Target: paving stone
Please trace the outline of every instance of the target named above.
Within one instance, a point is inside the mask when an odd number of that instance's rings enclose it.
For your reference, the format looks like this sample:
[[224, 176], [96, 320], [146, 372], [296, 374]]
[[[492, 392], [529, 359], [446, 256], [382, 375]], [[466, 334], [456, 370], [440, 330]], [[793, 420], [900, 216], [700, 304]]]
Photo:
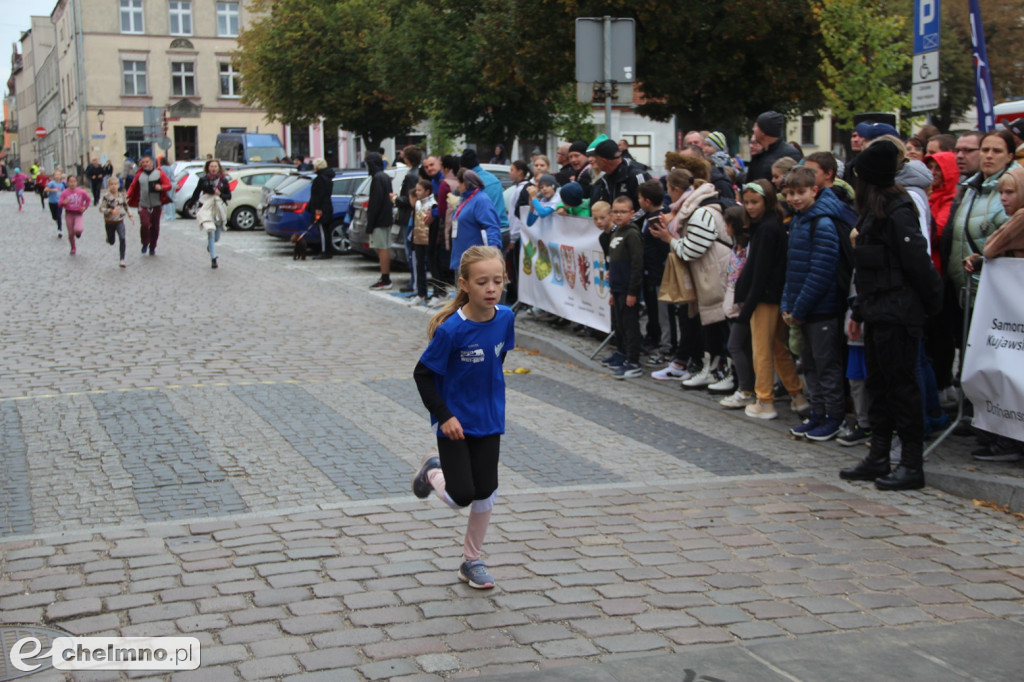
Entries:
[[294, 658], [290, 656], [278, 656], [276, 657], [262, 658], [242, 663], [238, 666], [238, 670], [244, 679], [250, 680], [261, 680], [295, 673], [299, 672], [300, 668]]
[[54, 602], [47, 607], [46, 612], [47, 619], [52, 621], [91, 615], [100, 613], [102, 610], [102, 604], [99, 598], [86, 598], [70, 601]]
[[705, 625], [725, 625], [733, 623], [744, 622], [749, 620], [748, 616], [741, 610], [733, 607], [719, 606], [712, 606], [710, 607], [700, 607], [689, 610], [689, 614]]
[[316, 671], [357, 666], [362, 663], [362, 659], [357, 650], [351, 647], [336, 647], [334, 648], [322, 649], [297, 655], [298, 660], [307, 671]]

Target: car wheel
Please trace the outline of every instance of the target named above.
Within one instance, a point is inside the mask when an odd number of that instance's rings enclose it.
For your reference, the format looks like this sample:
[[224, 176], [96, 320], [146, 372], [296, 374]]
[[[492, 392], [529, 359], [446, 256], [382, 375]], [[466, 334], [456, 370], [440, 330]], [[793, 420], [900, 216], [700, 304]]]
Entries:
[[345, 224], [343, 220], [338, 220], [331, 224], [330, 229], [330, 233], [329, 247], [334, 253], [345, 254], [352, 253], [351, 244], [347, 236], [345, 228]]
[[237, 229], [244, 230], [250, 230], [254, 229], [257, 223], [257, 215], [255, 211], [252, 207], [244, 206], [237, 209], [233, 212], [230, 223]]
[[188, 199], [183, 206], [182, 213], [184, 217], [191, 219], [195, 219], [197, 215], [198, 208], [196, 202]]

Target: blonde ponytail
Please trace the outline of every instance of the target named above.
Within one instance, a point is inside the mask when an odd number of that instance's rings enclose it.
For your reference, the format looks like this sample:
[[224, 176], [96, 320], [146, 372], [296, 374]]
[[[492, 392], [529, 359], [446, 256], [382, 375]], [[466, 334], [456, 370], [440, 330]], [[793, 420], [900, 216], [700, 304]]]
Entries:
[[[504, 266], [504, 258], [500, 250], [495, 247], [483, 245], [476, 245], [468, 248], [461, 257], [458, 272], [458, 279], [468, 281], [470, 277], [469, 272], [470, 266], [481, 261], [493, 259], [499, 260]], [[427, 335], [430, 340], [436, 331], [444, 322], [469, 301], [468, 292], [462, 288], [461, 284], [457, 284], [458, 290], [456, 297], [444, 305], [431, 319], [428, 324]]]

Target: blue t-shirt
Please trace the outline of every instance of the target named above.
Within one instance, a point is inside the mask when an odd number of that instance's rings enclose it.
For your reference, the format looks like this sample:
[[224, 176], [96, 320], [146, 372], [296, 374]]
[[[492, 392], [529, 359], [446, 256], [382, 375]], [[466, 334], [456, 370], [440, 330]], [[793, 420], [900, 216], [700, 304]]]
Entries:
[[63, 190], [67, 188], [66, 183], [50, 180], [46, 186], [48, 189], [55, 188], [59, 190], [56, 192], [48, 193], [48, 200], [50, 204], [57, 204], [59, 201], [60, 195]]
[[[466, 435], [476, 437], [505, 433], [505, 389], [501, 355], [514, 348], [514, 315], [509, 307], [498, 305], [493, 318], [487, 322], [475, 322], [466, 318], [460, 308], [439, 327], [419, 360], [436, 375], [437, 389], [448, 408], [459, 421]], [[437, 417], [431, 414], [431, 423], [438, 435], [444, 437], [437, 424]]]

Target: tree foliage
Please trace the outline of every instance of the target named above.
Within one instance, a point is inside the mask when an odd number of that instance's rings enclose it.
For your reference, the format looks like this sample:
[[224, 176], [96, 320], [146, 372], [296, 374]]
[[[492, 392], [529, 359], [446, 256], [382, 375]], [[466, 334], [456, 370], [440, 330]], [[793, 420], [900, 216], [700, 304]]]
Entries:
[[910, 32], [906, 28], [906, 17], [886, 11], [882, 3], [875, 0], [822, 0], [813, 11], [819, 23], [823, 42], [821, 53], [822, 69], [821, 87], [826, 102], [841, 125], [848, 125], [855, 113], [866, 111], [893, 111], [908, 103], [908, 96], [900, 81], [911, 58]]
[[260, 16], [240, 35], [235, 61], [243, 80], [243, 101], [264, 107], [271, 118], [294, 124], [309, 124], [323, 117], [329, 127], [339, 126], [362, 137], [372, 149], [383, 139], [407, 133], [418, 122], [426, 100], [422, 88], [412, 87], [406, 76], [417, 68], [416, 55], [402, 47], [414, 18], [395, 0], [255, 0], [252, 10]]

